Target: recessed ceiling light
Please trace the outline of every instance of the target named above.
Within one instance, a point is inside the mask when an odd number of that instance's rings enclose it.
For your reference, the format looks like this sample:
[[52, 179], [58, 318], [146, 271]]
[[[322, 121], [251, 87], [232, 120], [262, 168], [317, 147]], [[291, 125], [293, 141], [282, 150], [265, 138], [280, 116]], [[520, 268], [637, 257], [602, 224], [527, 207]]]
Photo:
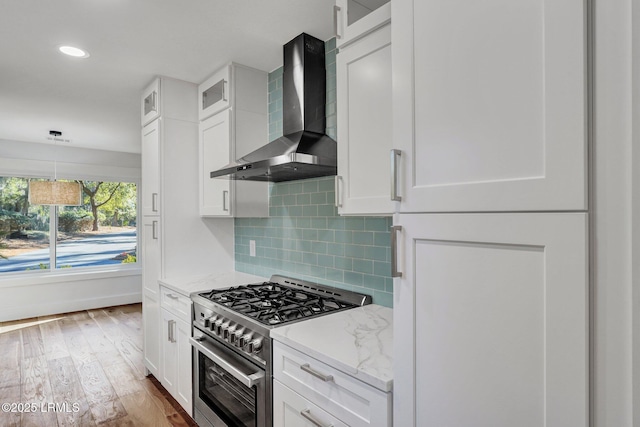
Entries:
[[90, 56], [89, 53], [79, 48], [71, 46], [59, 46], [59, 51], [67, 55], [80, 58], [86, 58]]

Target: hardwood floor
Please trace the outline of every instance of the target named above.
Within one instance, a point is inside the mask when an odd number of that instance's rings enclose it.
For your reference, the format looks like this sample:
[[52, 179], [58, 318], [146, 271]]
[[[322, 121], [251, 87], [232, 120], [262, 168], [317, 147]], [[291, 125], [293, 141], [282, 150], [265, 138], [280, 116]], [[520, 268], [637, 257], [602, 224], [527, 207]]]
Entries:
[[98, 426], [120, 427], [125, 426], [197, 426], [194, 422], [153, 376], [145, 377], [142, 348], [143, 342], [141, 304], [120, 306], [0, 323], [0, 405], [0, 427]]

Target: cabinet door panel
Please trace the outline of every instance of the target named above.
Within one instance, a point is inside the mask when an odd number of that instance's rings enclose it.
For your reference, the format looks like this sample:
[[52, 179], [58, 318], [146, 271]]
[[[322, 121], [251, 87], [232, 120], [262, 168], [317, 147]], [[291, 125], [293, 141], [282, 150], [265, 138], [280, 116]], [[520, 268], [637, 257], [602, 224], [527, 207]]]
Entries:
[[394, 21], [403, 23], [393, 27], [395, 44], [402, 44], [403, 48], [394, 51], [394, 79], [396, 83], [394, 113], [395, 141], [403, 151], [404, 191], [401, 212], [471, 211], [581, 210], [586, 208], [586, 35], [584, 2], [562, 2], [547, 0], [525, 0], [506, 4], [501, 1], [400, 0], [394, 7]]
[[147, 292], [143, 292], [143, 302], [142, 306], [144, 334], [143, 338], [144, 362], [145, 366], [150, 373], [159, 378], [160, 376], [160, 333], [159, 329], [161, 323], [159, 302], [156, 295]]
[[142, 208], [142, 212], [144, 216], [155, 215], [160, 215], [159, 205], [160, 187], [160, 138], [159, 119], [145, 126], [142, 130], [141, 157], [142, 183], [142, 194], [141, 198]]
[[397, 215], [395, 223], [401, 225], [405, 260], [404, 277], [397, 280], [394, 296], [394, 338], [397, 348], [415, 340], [414, 347], [398, 354], [395, 361], [394, 400], [395, 425], [422, 426], [465, 425], [502, 427], [513, 426], [588, 426], [588, 277], [587, 214], [565, 213], [561, 214], [448, 214]]
[[164, 309], [161, 309], [162, 324], [161, 331], [162, 367], [161, 383], [171, 394], [175, 396], [177, 382], [178, 358], [176, 333], [177, 327], [175, 317]]
[[227, 179], [221, 178], [211, 179], [208, 173], [227, 165], [230, 160], [230, 114], [228, 109], [204, 121], [200, 125], [200, 215], [205, 216], [231, 216], [231, 182]]
[[336, 5], [338, 8], [334, 17], [334, 24], [336, 32], [336, 41], [337, 47], [345, 46], [350, 43], [355, 41], [389, 22], [391, 18], [391, 6], [389, 0], [336, 0]]
[[187, 412], [192, 417], [192, 347], [189, 341], [191, 334], [191, 329], [190, 324], [184, 321], [178, 320], [176, 327], [176, 333], [178, 358], [179, 362], [177, 368], [177, 384], [175, 398]]
[[338, 173], [342, 178], [339, 184], [339, 214], [391, 214], [395, 208], [390, 198], [390, 151], [392, 144], [391, 27], [387, 25], [343, 50], [337, 56], [338, 141]]

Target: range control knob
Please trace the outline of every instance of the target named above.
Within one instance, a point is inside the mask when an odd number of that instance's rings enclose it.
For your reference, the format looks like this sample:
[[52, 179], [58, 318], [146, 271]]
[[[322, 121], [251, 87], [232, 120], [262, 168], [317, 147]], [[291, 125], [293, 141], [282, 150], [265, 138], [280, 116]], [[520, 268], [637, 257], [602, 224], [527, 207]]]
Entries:
[[215, 322], [211, 329], [215, 334], [220, 335], [222, 330], [221, 327], [223, 322], [223, 318], [218, 318]]
[[215, 321], [216, 321], [217, 317], [218, 316], [212, 316], [204, 319], [204, 327], [207, 328], [212, 328]]
[[244, 333], [244, 328], [240, 328], [233, 331], [235, 332], [230, 335], [230, 342], [232, 345], [239, 346], [241, 347], [239, 343], [241, 338]]
[[262, 339], [257, 338], [249, 342], [247, 350], [250, 353], [257, 353], [262, 347]]
[[230, 341], [230, 337], [235, 334], [235, 330], [236, 326], [234, 325], [228, 325], [227, 328], [224, 328], [223, 326], [223, 339], [227, 341]]
[[239, 340], [238, 346], [241, 348], [243, 348], [248, 345], [252, 338], [252, 334], [251, 333], [247, 333], [247, 334], [241, 336]]

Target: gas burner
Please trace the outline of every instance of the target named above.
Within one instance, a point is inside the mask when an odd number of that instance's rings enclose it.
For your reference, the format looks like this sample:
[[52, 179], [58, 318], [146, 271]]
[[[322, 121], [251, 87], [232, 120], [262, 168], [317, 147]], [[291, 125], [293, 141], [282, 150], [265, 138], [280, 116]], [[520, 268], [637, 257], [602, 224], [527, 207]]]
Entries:
[[357, 302], [342, 298], [343, 294], [325, 287], [307, 282], [296, 281], [278, 276], [273, 276], [279, 280], [253, 284], [243, 285], [221, 290], [215, 290], [199, 294], [200, 296], [268, 326], [278, 325], [297, 320], [362, 305]]

